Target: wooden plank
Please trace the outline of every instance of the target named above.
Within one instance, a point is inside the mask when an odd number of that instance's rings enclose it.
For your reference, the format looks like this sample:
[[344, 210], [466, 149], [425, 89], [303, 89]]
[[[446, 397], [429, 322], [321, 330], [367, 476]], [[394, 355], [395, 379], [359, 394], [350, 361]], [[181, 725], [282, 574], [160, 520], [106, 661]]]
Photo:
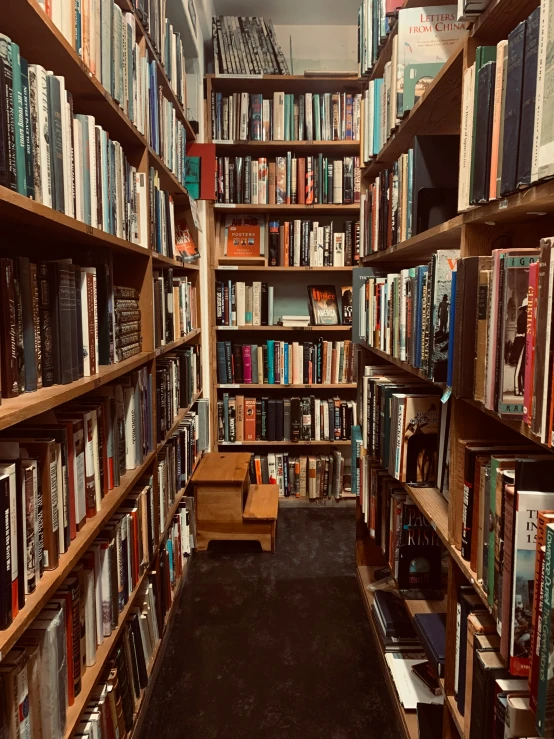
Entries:
[[291, 204], [278, 205], [260, 204], [234, 204], [214, 203], [214, 209], [216, 212], [247, 213], [279, 214], [292, 213], [317, 213], [358, 214], [360, 209], [360, 203], [346, 204], [315, 204], [311, 205]]
[[272, 521], [277, 520], [279, 499], [279, 488], [277, 484], [254, 484], [250, 486], [246, 502], [243, 513], [243, 520], [257, 520]]
[[309, 141], [285, 140], [257, 141], [235, 140], [218, 140], [214, 142], [216, 146], [216, 152], [218, 156], [236, 155], [260, 157], [265, 157], [277, 155], [290, 151], [298, 152], [300, 156], [316, 155], [322, 152], [324, 156], [357, 156], [360, 148], [360, 142], [351, 140], [326, 141], [314, 140]]
[[277, 325], [269, 326], [253, 326], [249, 325], [239, 326], [216, 326], [216, 331], [259, 331], [282, 332], [284, 331], [288, 333], [295, 332], [315, 331], [320, 332], [351, 332], [352, 326], [342, 324], [330, 326], [326, 325], [312, 326], [314, 325], [294, 327], [289, 327]]
[[364, 342], [360, 341], [359, 345], [365, 349], [390, 363], [405, 370], [405, 371], [434, 386], [444, 388], [446, 387], [445, 383], [439, 383], [434, 381], [429, 378], [420, 370], [412, 366], [408, 363], [400, 360], [374, 347], [370, 346]]
[[496, 44], [507, 37], [520, 21], [525, 20], [534, 9], [540, 5], [540, 0], [490, 0], [488, 7], [477, 19], [472, 30], [472, 36], [479, 40], [479, 45], [485, 44]]
[[266, 95], [281, 91], [300, 93], [310, 92], [314, 93], [333, 92], [345, 92], [350, 91], [354, 93], [361, 91], [357, 75], [308, 76], [294, 75], [265, 75], [245, 77], [234, 75], [227, 76], [221, 75], [205, 75], [210, 82], [211, 89], [226, 94], [230, 94], [239, 90], [250, 93], [262, 93]]
[[211, 452], [204, 455], [202, 461], [198, 467], [194, 476], [194, 484], [233, 484], [242, 483], [248, 475], [248, 468], [250, 460], [250, 454], [246, 453], [240, 454], [229, 454], [223, 453]]
[[[242, 264], [236, 265], [236, 258], [233, 264], [226, 265], [222, 263], [222, 258], [219, 258], [219, 264], [214, 268], [218, 271], [228, 271], [257, 272], [262, 271], [278, 273], [283, 272], [328, 272], [352, 272], [353, 266], [303, 266], [293, 267], [285, 266], [281, 267], [261, 266]], [[234, 259], [232, 258], [225, 258], [230, 262]]]
[[459, 248], [460, 242], [462, 225], [465, 217], [459, 214], [452, 219], [414, 236], [410, 239], [387, 249], [375, 252], [360, 259], [362, 265], [371, 265], [375, 263], [395, 263], [400, 261], [405, 262], [409, 261], [414, 264], [419, 264], [430, 259], [432, 255], [437, 249], [454, 248]]
[[194, 329], [185, 336], [170, 343], [155, 349], [155, 353], [156, 357], [172, 351], [196, 338], [201, 334], [201, 329], [199, 328]]
[[298, 442], [286, 441], [273, 441], [269, 442], [266, 440], [262, 441], [258, 440], [256, 441], [244, 441], [232, 442], [218, 441], [216, 445], [225, 447], [236, 446], [259, 446], [263, 445], [264, 447], [283, 446], [294, 447], [297, 449], [306, 446], [351, 446], [351, 440], [317, 441], [319, 440], [302, 440]]

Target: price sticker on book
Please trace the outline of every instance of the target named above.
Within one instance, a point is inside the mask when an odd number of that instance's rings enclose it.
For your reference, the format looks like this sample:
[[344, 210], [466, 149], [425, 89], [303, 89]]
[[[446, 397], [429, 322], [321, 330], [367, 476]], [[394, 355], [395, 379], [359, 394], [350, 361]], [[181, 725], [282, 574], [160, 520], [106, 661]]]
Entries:
[[239, 269], [238, 265], [220, 265], [216, 268], [219, 270], [231, 271]]
[[229, 389], [227, 388], [233, 389], [237, 389], [241, 386], [238, 384], [232, 384], [226, 383], [228, 384], [221, 384], [220, 387], [222, 388]]
[[452, 389], [451, 388], [447, 388], [447, 390], [446, 390], [441, 398], [441, 402], [444, 404], [447, 403], [451, 395], [452, 391]]
[[195, 226], [198, 231], [202, 231], [202, 228], [200, 222], [197, 203], [195, 199], [189, 196], [189, 201], [191, 213], [193, 220]]

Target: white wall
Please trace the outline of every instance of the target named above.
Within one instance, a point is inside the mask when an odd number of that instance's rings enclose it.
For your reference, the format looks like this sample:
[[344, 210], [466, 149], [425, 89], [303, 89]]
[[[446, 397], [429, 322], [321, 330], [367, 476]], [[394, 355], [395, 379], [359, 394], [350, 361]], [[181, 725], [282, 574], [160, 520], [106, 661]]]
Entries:
[[290, 47], [292, 38], [292, 48], [293, 70], [294, 74], [302, 74], [307, 70], [350, 71], [357, 73], [357, 25], [275, 25], [275, 31], [290, 68]]

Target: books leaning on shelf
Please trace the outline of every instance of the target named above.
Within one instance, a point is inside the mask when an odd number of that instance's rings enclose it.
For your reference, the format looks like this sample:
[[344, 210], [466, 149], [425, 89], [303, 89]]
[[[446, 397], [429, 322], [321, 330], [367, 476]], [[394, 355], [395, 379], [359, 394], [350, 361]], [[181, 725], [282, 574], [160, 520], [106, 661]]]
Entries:
[[477, 47], [476, 62], [465, 71], [463, 83], [459, 205], [459, 211], [468, 210], [471, 206], [502, 198], [539, 181], [551, 177], [554, 172], [554, 158], [552, 154], [552, 133], [547, 110], [548, 90], [544, 83], [549, 67], [549, 59], [546, 53], [554, 10], [547, 2], [541, 2], [531, 15], [516, 26], [506, 39], [496, 45]]
[[274, 92], [272, 98], [265, 99], [262, 93], [237, 92], [227, 96], [214, 91], [212, 95], [212, 139], [218, 141], [356, 141], [360, 139], [360, 110], [361, 94], [343, 93], [308, 93], [296, 95], [283, 92]]
[[285, 266], [311, 266], [316, 267], [353, 266], [359, 262], [360, 230], [360, 221], [347, 220], [342, 222], [334, 220], [329, 223], [299, 219], [292, 221], [269, 221], [268, 267]]
[[252, 454], [250, 462], [250, 480], [252, 484], [273, 483], [279, 485], [279, 495], [285, 497], [309, 497], [310, 499], [332, 497], [339, 499], [344, 493], [349, 493], [350, 475], [349, 460], [345, 458], [339, 450], [334, 449], [331, 454], [315, 455], [297, 455], [288, 452], [259, 455]]
[[214, 54], [214, 66], [216, 75], [260, 75], [265, 74], [272, 75], [289, 75], [287, 62], [276, 36], [272, 20], [256, 17], [213, 16], [212, 21], [212, 35]]
[[360, 184], [359, 157], [347, 156], [341, 159], [332, 159], [322, 154], [300, 158], [289, 151], [285, 156], [279, 156], [269, 163], [266, 157], [255, 159], [249, 156], [217, 156], [217, 202], [225, 204], [268, 204], [272, 205], [299, 204], [303, 205], [324, 204], [353, 204], [360, 201]]
[[[370, 80], [367, 91], [364, 96], [362, 114], [365, 124], [363, 154], [366, 162], [371, 156], [376, 156], [403, 117], [421, 97], [462, 40], [467, 36], [469, 23], [457, 21], [457, 5], [441, 5], [400, 9], [398, 13], [397, 31], [393, 37], [391, 59], [385, 63], [382, 79]], [[378, 54], [380, 33], [389, 31], [387, 20], [383, 15], [381, 0], [366, 0], [360, 7], [358, 18], [359, 48], [359, 70], [362, 75], [369, 74]], [[374, 126], [382, 128], [379, 137], [374, 137]]]
[[305, 441], [342, 441], [350, 439], [350, 431], [356, 420], [356, 406], [354, 401], [337, 398], [321, 399], [314, 396], [285, 398], [231, 396], [227, 393], [223, 393], [223, 399], [217, 403], [218, 419], [218, 442], [285, 441], [295, 443]]
[[456, 287], [453, 279], [460, 250], [437, 250], [429, 265], [404, 269], [397, 273], [391, 273], [379, 278], [370, 269], [366, 282], [361, 284], [353, 300], [361, 307], [358, 314], [360, 325], [353, 328], [367, 344], [421, 370], [424, 375], [435, 382], [446, 383], [448, 379], [449, 356], [452, 370], [454, 346], [453, 336], [454, 324], [452, 314], [456, 299]]
[[187, 277], [175, 276], [172, 268], [154, 271], [154, 343], [155, 347], [165, 346], [186, 336], [198, 326], [197, 301], [196, 287], [190, 283]]
[[269, 340], [263, 344], [243, 344], [227, 341], [218, 341], [216, 345], [217, 359], [217, 378], [219, 384], [248, 384], [289, 385], [312, 384], [322, 385], [352, 383], [356, 375], [356, 357], [355, 346], [350, 340], [340, 341], [328, 341], [320, 338], [315, 342], [284, 342]]
[[201, 362], [200, 345], [180, 347], [169, 354], [163, 355], [157, 359], [156, 367], [157, 429], [157, 442], [161, 442], [171, 427], [181, 408], [188, 408], [200, 392], [202, 371]]

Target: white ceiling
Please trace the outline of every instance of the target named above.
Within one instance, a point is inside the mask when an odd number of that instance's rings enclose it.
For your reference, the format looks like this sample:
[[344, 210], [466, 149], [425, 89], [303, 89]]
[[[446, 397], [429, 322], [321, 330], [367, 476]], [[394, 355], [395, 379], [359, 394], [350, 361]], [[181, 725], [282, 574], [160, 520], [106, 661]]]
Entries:
[[283, 25], [357, 25], [357, 13], [361, 0], [213, 0], [217, 15], [250, 16], [261, 16], [271, 19], [274, 24]]

